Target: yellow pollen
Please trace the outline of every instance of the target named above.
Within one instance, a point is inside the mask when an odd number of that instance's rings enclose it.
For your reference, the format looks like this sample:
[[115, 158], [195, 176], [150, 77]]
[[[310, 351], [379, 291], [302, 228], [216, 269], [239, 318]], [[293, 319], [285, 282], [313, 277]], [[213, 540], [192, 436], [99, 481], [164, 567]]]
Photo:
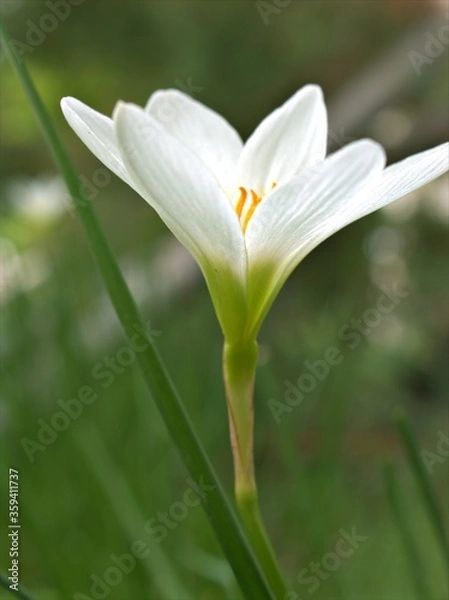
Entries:
[[[239, 219], [242, 223], [242, 229], [244, 234], [251, 218], [256, 208], [260, 203], [265, 195], [263, 194], [259, 196], [253, 189], [250, 189], [251, 199], [251, 204], [248, 209], [242, 221], [242, 216], [245, 205], [248, 198], [248, 193], [247, 189], [243, 187], [239, 187], [240, 195], [235, 208], [236, 213]], [[271, 190], [275, 188], [277, 184], [274, 181], [271, 186]]]
[[235, 209], [239, 219], [241, 218], [242, 211], [247, 197], [247, 192], [245, 188], [241, 187], [239, 187], [240, 193], [241, 191], [240, 196]]
[[255, 191], [251, 189], [252, 203], [247, 213], [246, 213], [242, 228], [244, 234], [245, 232], [248, 224], [257, 206], [261, 201], [262, 197], [258, 196]]

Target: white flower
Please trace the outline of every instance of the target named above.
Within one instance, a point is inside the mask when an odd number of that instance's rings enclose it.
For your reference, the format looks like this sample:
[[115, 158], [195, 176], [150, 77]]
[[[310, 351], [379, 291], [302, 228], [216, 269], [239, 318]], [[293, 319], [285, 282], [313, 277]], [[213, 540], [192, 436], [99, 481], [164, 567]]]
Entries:
[[254, 339], [269, 308], [286, 279], [302, 259], [319, 244], [339, 229], [422, 186], [449, 169], [449, 144], [443, 144], [385, 168], [385, 152], [379, 144], [367, 139], [354, 142], [326, 158], [327, 124], [326, 110], [321, 90], [318, 86], [308, 85], [299, 90], [284, 104], [264, 119], [245, 144], [223, 117], [177, 90], [158, 91], [151, 96], [145, 109], [119, 101], [112, 120], [73, 98], [63, 98], [61, 105], [66, 119], [81, 139], [101, 161], [139, 193], [157, 212], [168, 227], [197, 260], [205, 276], [223, 332], [230, 343]]

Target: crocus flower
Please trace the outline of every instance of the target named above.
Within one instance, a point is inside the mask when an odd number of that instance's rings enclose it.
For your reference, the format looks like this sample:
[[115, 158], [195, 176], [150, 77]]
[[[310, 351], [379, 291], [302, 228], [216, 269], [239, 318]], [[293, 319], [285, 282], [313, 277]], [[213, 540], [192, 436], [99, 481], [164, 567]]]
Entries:
[[254, 339], [267, 312], [286, 279], [307, 254], [332, 234], [354, 221], [422, 186], [449, 169], [449, 144], [443, 144], [385, 168], [386, 159], [384, 149], [377, 143], [369, 139], [357, 140], [326, 158], [327, 126], [326, 108], [321, 90], [317, 85], [306, 85], [262, 121], [244, 145], [232, 125], [217, 113], [177, 90], [156, 91], [150, 98], [145, 108], [119, 101], [111, 119], [73, 98], [63, 98], [61, 105], [66, 119], [84, 143], [104, 164], [139, 193], [156, 211], [167, 226], [195, 258], [203, 272], [225, 337], [231, 343]]

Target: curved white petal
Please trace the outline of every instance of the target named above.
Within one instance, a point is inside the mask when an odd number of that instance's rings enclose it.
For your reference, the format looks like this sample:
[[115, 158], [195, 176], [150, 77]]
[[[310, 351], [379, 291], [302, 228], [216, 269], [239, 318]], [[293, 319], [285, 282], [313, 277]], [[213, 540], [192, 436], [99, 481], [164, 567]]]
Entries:
[[77, 99], [70, 97], [66, 97], [61, 100], [61, 108], [64, 115], [69, 124], [78, 136], [94, 155], [119, 177], [131, 186], [135, 188], [125, 168], [115, 137], [113, 120], [96, 111]]
[[341, 229], [361, 218], [399, 199], [435, 179], [449, 170], [449, 144], [445, 143], [436, 147], [409, 157], [384, 169], [379, 177], [374, 178], [357, 193], [352, 194], [341, 211], [329, 216], [325, 226], [317, 234], [312, 236], [307, 245], [305, 253], [302, 258], [323, 241]]
[[352, 200], [360, 197], [360, 192], [381, 174], [385, 161], [385, 154], [381, 145], [369, 140], [363, 140], [353, 143], [340, 150], [315, 167], [269, 195], [257, 208], [247, 228], [246, 239], [248, 258], [249, 311], [256, 324], [260, 322], [283, 283], [300, 261], [317, 245], [351, 220], [353, 211]]
[[172, 135], [198, 155], [198, 156], [216, 177], [223, 188], [229, 192], [235, 185], [234, 179], [237, 162], [243, 147], [242, 141], [233, 127], [219, 114], [178, 90], [165, 90], [155, 92], [150, 98], [146, 107], [147, 112], [163, 126], [166, 131]]
[[352, 221], [359, 218], [387, 205], [432, 181], [449, 170], [449, 143], [444, 143], [438, 146], [407, 158], [386, 168], [383, 172], [380, 179], [369, 191], [367, 197], [360, 198], [360, 204], [354, 208]]
[[321, 89], [315, 85], [307, 85], [294, 94], [290, 99], [264, 119], [245, 144], [238, 165], [238, 183], [248, 189], [254, 189], [260, 196], [271, 191], [273, 183], [280, 185], [288, 181], [295, 175], [308, 168], [321, 162], [325, 158], [327, 138], [327, 114]]
[[113, 114], [117, 140], [125, 164], [130, 175], [143, 191], [143, 197], [158, 213], [168, 227], [197, 260], [206, 278], [219, 319], [227, 337], [239, 336], [242, 325], [236, 321], [245, 318], [246, 254], [242, 232], [236, 215], [225, 194], [218, 184], [215, 178], [196, 155], [143, 110], [133, 105], [120, 103]]
[[248, 225], [246, 239], [249, 261], [256, 261], [261, 254], [272, 257], [284, 262], [286, 257], [291, 257], [298, 252], [302, 253], [310, 236], [326, 230], [327, 225], [334, 217], [347, 212], [352, 197], [374, 177], [379, 176], [385, 163], [385, 153], [380, 145], [370, 140], [363, 140], [353, 143], [340, 150], [312, 169], [276, 190], [261, 202]]

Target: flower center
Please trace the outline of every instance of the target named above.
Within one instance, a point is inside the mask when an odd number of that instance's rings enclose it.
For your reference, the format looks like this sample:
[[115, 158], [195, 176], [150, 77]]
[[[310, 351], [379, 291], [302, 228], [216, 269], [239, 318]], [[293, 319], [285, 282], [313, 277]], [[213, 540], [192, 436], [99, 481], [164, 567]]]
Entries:
[[[244, 187], [239, 187], [240, 195], [235, 206], [235, 210], [241, 224], [243, 233], [245, 233], [249, 222], [256, 208], [264, 198], [265, 194], [259, 195], [251, 188], [248, 195], [248, 190]], [[271, 190], [276, 187], [276, 182], [272, 182]]]

